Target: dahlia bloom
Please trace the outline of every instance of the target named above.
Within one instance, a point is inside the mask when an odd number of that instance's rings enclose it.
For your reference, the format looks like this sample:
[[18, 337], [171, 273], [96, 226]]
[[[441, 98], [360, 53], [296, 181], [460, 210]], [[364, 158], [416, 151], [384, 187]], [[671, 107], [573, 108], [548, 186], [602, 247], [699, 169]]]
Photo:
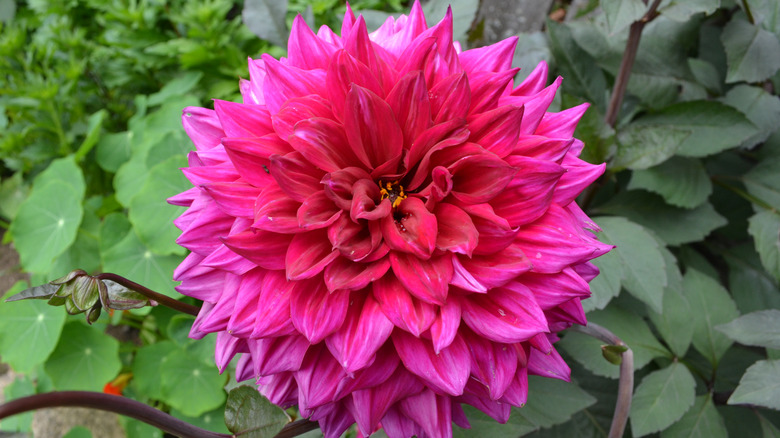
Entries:
[[598, 230], [573, 199], [605, 169], [577, 158], [584, 144], [571, 136], [586, 104], [558, 113], [546, 112], [562, 79], [546, 87], [547, 66], [543, 63], [516, 89], [511, 82], [519, 69], [511, 68], [515, 37], [488, 47], [463, 51], [452, 39], [452, 14], [430, 29], [417, 2], [408, 16], [388, 20], [376, 32], [368, 33], [364, 20], [347, 10], [340, 36], [325, 26], [315, 35], [298, 16], [291, 30], [288, 58], [249, 60], [250, 79], [240, 83], [244, 104], [215, 100], [215, 109], [185, 108], [182, 122], [196, 148], [183, 171], [194, 187], [169, 201], [189, 208], [174, 222], [183, 231], [177, 242], [192, 252], [175, 272], [179, 292], [205, 302], [190, 332], [193, 339], [217, 332], [216, 362], [222, 371], [238, 352], [237, 379], [255, 379], [261, 393], [283, 408], [297, 404], [303, 416], [318, 421], [326, 437], [337, 437], [354, 422], [363, 437], [382, 427], [389, 437], [451, 437], [453, 424], [468, 427], [461, 405], [469, 404], [504, 423], [512, 407], [526, 404], [528, 373], [567, 380], [571, 372], [553, 346], [558, 331], [587, 321], [579, 301], [589, 295], [588, 283], [599, 272], [589, 261], [612, 248], [597, 241], [589, 230]]

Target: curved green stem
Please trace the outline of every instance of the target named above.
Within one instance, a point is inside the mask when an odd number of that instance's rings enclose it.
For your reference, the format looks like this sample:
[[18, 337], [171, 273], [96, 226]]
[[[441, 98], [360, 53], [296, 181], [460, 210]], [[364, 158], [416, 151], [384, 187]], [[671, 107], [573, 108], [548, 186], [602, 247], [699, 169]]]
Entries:
[[156, 302], [165, 306], [186, 314], [197, 316], [199, 312], [200, 308], [174, 299], [154, 291], [119, 275], [111, 273], [101, 273], [94, 276], [96, 278], [102, 280], [110, 280], [135, 291]]

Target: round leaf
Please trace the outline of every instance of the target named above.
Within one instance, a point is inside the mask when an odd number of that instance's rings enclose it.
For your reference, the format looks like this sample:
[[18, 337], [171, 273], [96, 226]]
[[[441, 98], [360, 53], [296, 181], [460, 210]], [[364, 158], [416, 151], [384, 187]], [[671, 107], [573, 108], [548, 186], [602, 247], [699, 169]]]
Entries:
[[199, 416], [220, 406], [225, 400], [225, 392], [223, 388], [226, 381], [225, 376], [220, 376], [214, 363], [207, 365], [191, 354], [181, 349], [175, 349], [167, 355], [164, 367], [159, 370], [163, 399], [174, 408], [189, 416]]
[[46, 373], [50, 376], [55, 387], [59, 390], [82, 390], [101, 391], [104, 385], [116, 376], [122, 367], [118, 356], [119, 344], [117, 340], [79, 322], [68, 322], [63, 329], [59, 343], [45, 364]]

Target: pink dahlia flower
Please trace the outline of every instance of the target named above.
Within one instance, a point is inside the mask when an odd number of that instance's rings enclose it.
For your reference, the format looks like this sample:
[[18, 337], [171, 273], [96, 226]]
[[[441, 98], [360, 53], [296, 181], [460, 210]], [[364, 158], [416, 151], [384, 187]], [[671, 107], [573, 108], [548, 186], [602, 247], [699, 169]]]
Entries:
[[169, 201], [189, 208], [175, 223], [183, 232], [177, 242], [192, 252], [175, 272], [179, 292], [205, 302], [190, 332], [194, 338], [217, 332], [216, 363], [223, 370], [238, 352], [237, 379], [256, 379], [260, 392], [283, 408], [297, 404], [303, 416], [318, 421], [326, 437], [337, 437], [354, 422], [363, 436], [383, 427], [389, 437], [451, 437], [453, 424], [468, 427], [461, 405], [470, 404], [502, 423], [508, 420], [511, 407], [526, 403], [528, 373], [568, 380], [570, 371], [553, 346], [558, 331], [587, 321], [579, 301], [589, 295], [588, 283], [599, 271], [588, 261], [610, 250], [587, 231], [597, 229], [573, 199], [605, 169], [577, 158], [584, 144], [571, 136], [586, 104], [558, 113], [546, 112], [562, 79], [545, 88], [547, 66], [543, 63], [516, 89], [511, 83], [518, 69], [510, 67], [516, 38], [465, 52], [452, 39], [452, 14], [430, 29], [417, 2], [408, 17], [390, 18], [375, 32], [368, 33], [364, 20], [347, 10], [340, 36], [325, 26], [315, 35], [298, 16], [292, 27], [287, 58], [249, 60], [250, 80], [239, 83], [244, 103], [215, 101], [215, 109], [185, 108], [182, 123], [196, 147], [184, 172], [194, 187]]

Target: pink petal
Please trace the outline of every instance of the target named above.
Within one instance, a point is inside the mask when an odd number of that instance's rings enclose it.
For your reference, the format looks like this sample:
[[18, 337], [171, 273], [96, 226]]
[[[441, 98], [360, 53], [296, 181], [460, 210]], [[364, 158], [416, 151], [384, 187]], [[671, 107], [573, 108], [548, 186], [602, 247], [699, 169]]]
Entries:
[[328, 229], [328, 238], [334, 248], [339, 250], [342, 256], [353, 261], [361, 261], [367, 257], [381, 245], [381, 234], [376, 223], [363, 220], [356, 222], [351, 221], [347, 215], [341, 215]]
[[470, 373], [470, 357], [467, 346], [462, 338], [457, 335], [451, 345], [443, 349], [438, 354], [434, 351], [430, 341], [417, 338], [405, 331], [395, 330], [392, 336], [393, 342], [400, 358], [406, 368], [427, 383], [427, 385], [438, 392], [454, 396], [461, 395]]
[[430, 331], [435, 354], [439, 354], [441, 350], [451, 345], [454, 340], [460, 326], [461, 318], [461, 307], [458, 299], [450, 299], [444, 305], [440, 306], [438, 314], [432, 325]]
[[220, 236], [227, 235], [235, 219], [226, 215], [220, 210], [216, 208], [209, 208], [200, 213], [187, 227], [176, 240], [178, 244], [192, 251], [205, 256], [217, 249], [220, 245]]
[[331, 103], [322, 97], [317, 95], [309, 95], [301, 98], [294, 98], [285, 102], [284, 103], [277, 114], [272, 117], [272, 123], [274, 130], [279, 137], [285, 141], [289, 141], [289, 136], [293, 134], [295, 125], [301, 121], [313, 118], [318, 118], [333, 119], [333, 113], [331, 109]]
[[353, 84], [346, 98], [345, 121], [345, 128], [349, 144], [358, 159], [369, 169], [374, 169], [394, 159], [400, 159], [403, 143], [403, 134], [396, 121], [392, 110], [388, 104], [374, 93], [367, 89]]
[[442, 80], [430, 89], [431, 112], [434, 119], [434, 123], [438, 124], [450, 120], [465, 118], [471, 103], [471, 91], [468, 78], [464, 72], [458, 74], [454, 74]]
[[527, 78], [516, 88], [510, 93], [514, 96], [528, 96], [536, 94], [545, 87], [548, 73], [548, 66], [545, 61], [541, 61]]
[[452, 195], [461, 202], [472, 204], [487, 202], [495, 197], [510, 183], [517, 170], [493, 154], [486, 154], [468, 156], [458, 161], [449, 169], [453, 177], [453, 184]]
[[534, 134], [555, 138], [570, 138], [574, 134], [577, 124], [589, 106], [588, 102], [579, 105], [557, 113], [546, 113], [537, 128]]
[[501, 286], [532, 268], [532, 263], [526, 256], [519, 245], [513, 244], [497, 253], [484, 255], [474, 255], [471, 259], [461, 256], [453, 257], [454, 274], [451, 284], [476, 292], [483, 292], [488, 289]]
[[400, 403], [401, 411], [408, 417], [418, 423], [428, 437], [452, 437], [451, 406], [451, 398], [445, 395], [439, 395], [428, 389], [427, 389], [416, 395], [408, 397]]
[[511, 66], [514, 52], [518, 41], [518, 37], [514, 36], [491, 45], [465, 51], [459, 54], [460, 64], [467, 73], [471, 74], [480, 71], [496, 72], [508, 70]]
[[389, 256], [394, 274], [409, 293], [422, 301], [432, 304], [442, 305], [446, 301], [449, 288], [449, 283], [453, 275], [452, 258], [450, 254], [431, 258], [427, 260], [422, 260], [411, 254], [391, 252]]
[[258, 388], [261, 393], [273, 403], [284, 408], [288, 408], [298, 403], [298, 388], [292, 373], [287, 372], [263, 378], [258, 380]]
[[309, 342], [305, 337], [295, 334], [296, 335], [283, 336], [271, 338], [253, 339], [248, 340], [249, 349], [253, 358], [254, 373], [256, 377], [262, 376], [266, 376], [293, 371], [300, 369], [305, 354], [310, 346]]
[[307, 338], [311, 344], [316, 344], [340, 328], [346, 315], [349, 299], [349, 292], [343, 291], [329, 292], [319, 277], [310, 281], [300, 281], [296, 283], [290, 303], [290, 311], [293, 324], [297, 330]]
[[368, 389], [352, 392], [352, 407], [351, 412], [361, 432], [368, 435], [374, 431], [382, 417], [384, 417], [390, 407], [401, 400], [422, 391], [425, 387], [417, 378], [401, 367], [386, 381], [375, 387]]
[[432, 124], [431, 115], [431, 107], [428, 95], [428, 91], [421, 71], [412, 72], [401, 78], [388, 95], [387, 101], [396, 117], [403, 132], [404, 144], [408, 150], [419, 135]]
[[347, 210], [351, 209], [354, 185], [358, 181], [364, 179], [370, 180], [371, 176], [364, 170], [356, 167], [350, 167], [338, 171], [326, 174], [321, 181], [324, 186], [324, 190], [327, 196], [335, 203], [337, 207], [343, 210]]
[[395, 405], [389, 409], [381, 421], [382, 426], [388, 437], [396, 438], [397, 437], [421, 437], [425, 433], [419, 425], [409, 417], [402, 413], [399, 405]]
[[329, 199], [324, 191], [318, 191], [309, 196], [301, 205], [296, 214], [298, 222], [299, 228], [309, 230], [327, 227], [337, 220], [343, 211], [336, 208], [333, 202]]
[[549, 161], [557, 163], [560, 163], [570, 148], [574, 140], [573, 138], [563, 139], [551, 138], [535, 135], [521, 135], [513, 151], [513, 154], [535, 158], [539, 160]]
[[225, 134], [217, 116], [215, 111], [197, 107], [185, 107], [182, 112], [182, 123], [185, 131], [192, 141], [198, 151], [211, 149], [220, 144], [220, 140]]
[[384, 95], [381, 84], [371, 69], [365, 64], [352, 57], [347, 51], [341, 50], [335, 55], [328, 68], [326, 81], [329, 100], [333, 108], [333, 112], [338, 120], [345, 120], [346, 100], [351, 88], [351, 84], [355, 84], [359, 86], [367, 89], [378, 95]]
[[256, 324], [251, 335], [252, 338], [284, 336], [295, 333], [295, 329], [290, 319], [290, 308], [289, 303], [294, 283], [288, 282], [280, 271], [266, 272], [261, 282], [257, 281], [258, 276], [248, 277], [242, 281], [242, 287], [260, 289], [257, 307]]
[[223, 239], [223, 243], [234, 252], [251, 261], [261, 267], [273, 270], [281, 270], [285, 269], [285, 257], [293, 235], [275, 233], [263, 230], [256, 231], [246, 231], [229, 236]]
[[534, 299], [532, 293], [522, 285], [512, 284], [510, 290], [508, 287], [489, 290], [486, 295], [472, 295], [461, 300], [463, 320], [475, 333], [493, 341], [503, 343], [513, 343], [525, 341], [537, 334], [549, 330], [544, 313]]
[[248, 105], [215, 99], [214, 104], [215, 110], [225, 134], [223, 137], [261, 137], [273, 132], [270, 115], [268, 111], [264, 106], [256, 105]]
[[271, 175], [276, 181], [281, 189], [293, 199], [299, 202], [303, 202], [313, 193], [322, 189], [322, 185], [320, 182], [324, 173], [312, 165], [304, 158], [302, 154], [296, 151], [287, 154], [283, 156], [279, 155], [274, 155], [270, 157], [271, 165], [269, 166]]
[[290, 244], [287, 252], [285, 261], [287, 278], [291, 280], [300, 280], [313, 277], [321, 272], [330, 263], [338, 256], [339, 252], [333, 249], [327, 237], [327, 231], [322, 229], [295, 234]]
[[263, 82], [263, 92], [266, 104], [271, 114], [276, 114], [284, 102], [293, 98], [315, 94], [326, 97], [327, 93], [325, 87], [325, 71], [320, 69], [310, 70], [303, 70], [293, 66], [283, 64], [265, 53], [262, 57], [265, 64], [266, 76]]
[[545, 354], [535, 349], [531, 349], [528, 364], [528, 372], [529, 374], [558, 379], [565, 381], [570, 381], [572, 371], [554, 348], [549, 354]]
[[465, 403], [477, 408], [498, 422], [503, 424], [507, 422], [511, 413], [511, 406], [500, 401], [496, 401], [489, 395], [488, 390], [484, 385], [475, 380], [470, 380], [466, 387], [463, 395], [457, 398], [457, 402]]
[[552, 162], [514, 155], [507, 157], [507, 162], [518, 170], [504, 191], [490, 201], [496, 214], [505, 218], [513, 228], [530, 223], [541, 217], [548, 209], [552, 201], [556, 189], [556, 185], [565, 173], [565, 169], [559, 165]]
[[528, 389], [528, 370], [522, 362], [519, 366], [514, 378], [502, 397], [500, 401], [516, 407], [523, 407], [527, 401]]
[[230, 216], [236, 217], [253, 218], [255, 202], [260, 193], [259, 189], [251, 185], [239, 183], [214, 183], [212, 184], [204, 185], [203, 189], [209, 194], [221, 211]]
[[488, 389], [488, 395], [491, 400], [497, 400], [502, 397], [514, 378], [518, 363], [517, 355], [513, 349], [504, 344], [492, 342], [468, 330], [463, 330], [463, 336], [471, 354], [471, 372], [473, 377]]
[[338, 382], [346, 376], [345, 372], [323, 344], [318, 344], [309, 348], [305, 356], [300, 369], [294, 373], [299, 389], [299, 407], [305, 417], [308, 410], [333, 402]]
[[480, 236], [470, 216], [462, 209], [454, 205], [447, 203], [438, 203], [433, 211], [437, 218], [438, 232], [436, 243], [437, 248], [443, 250], [466, 255], [471, 257], [474, 250], [477, 247]]
[[469, 110], [469, 114], [477, 114], [491, 110], [497, 107], [499, 99], [506, 87], [512, 80], [519, 70], [519, 68], [512, 69], [495, 73], [484, 72], [471, 75], [469, 79], [471, 83], [471, 102]]
[[468, 131], [465, 127], [465, 119], [458, 119], [449, 121], [433, 126], [422, 133], [413, 143], [409, 152], [404, 159], [407, 160], [407, 168], [411, 168], [420, 160], [419, 166], [407, 188], [410, 190], [416, 190], [430, 175], [431, 161], [434, 153], [450, 147], [459, 145], [465, 142], [468, 137]]
[[[259, 188], [263, 188], [274, 180], [269, 173], [270, 162], [268, 158], [268, 149], [253, 139], [224, 138], [223, 144], [228, 155], [235, 169], [242, 178], [251, 184]], [[190, 171], [196, 169], [191, 167]]]
[[296, 215], [301, 205], [301, 203], [290, 198], [281, 190], [277, 184], [269, 184], [256, 199], [254, 216], [255, 220], [252, 227], [257, 229], [287, 234], [302, 232]]
[[391, 274], [373, 282], [373, 293], [383, 312], [394, 325], [418, 337], [431, 326], [436, 316], [436, 307], [412, 297], [402, 284]]
[[469, 139], [470, 142], [478, 143], [486, 149], [494, 153], [500, 158], [504, 158], [512, 152], [517, 142], [520, 132], [521, 120], [524, 120], [524, 108], [520, 106], [506, 105], [493, 110], [483, 113], [471, 120], [468, 125], [471, 132]]
[[298, 67], [306, 70], [310, 70], [319, 68], [326, 69], [336, 49], [334, 46], [318, 38], [311, 30], [305, 22], [301, 15], [295, 17], [292, 25], [288, 42], [288, 61], [291, 66]]
[[329, 291], [362, 289], [372, 282], [382, 277], [390, 267], [390, 262], [388, 258], [383, 258], [375, 262], [369, 263], [356, 263], [340, 256], [325, 268], [324, 279]]
[[393, 324], [382, 312], [380, 306], [372, 296], [356, 292], [352, 297], [347, 316], [341, 328], [325, 340], [328, 348], [347, 373], [353, 373], [369, 365], [377, 351], [388, 338], [393, 330]]
[[384, 382], [392, 376], [400, 363], [400, 360], [391, 343], [386, 343], [376, 352], [376, 359], [367, 367], [353, 374], [355, 376], [345, 376], [339, 383], [335, 398], [340, 399], [355, 391], [374, 387]]
[[491, 204], [484, 204], [462, 205], [461, 208], [468, 213], [478, 233], [478, 243], [474, 250], [474, 254], [483, 255], [489, 255], [500, 251], [509, 246], [513, 241], [518, 229], [511, 227], [506, 219], [496, 214]]
[[344, 147], [347, 143], [346, 135], [342, 126], [336, 122], [323, 118], [311, 118], [299, 122], [295, 125], [294, 132], [289, 140], [293, 148], [299, 152], [313, 165], [327, 172], [333, 172], [343, 168], [359, 164], [357, 158]]
[[[438, 230], [436, 216], [426, 210], [422, 201], [418, 198], [410, 197], [401, 202], [395, 213], [385, 216], [381, 222], [382, 236], [389, 247], [393, 250], [407, 252], [425, 260], [430, 258], [435, 247]], [[394, 218], [400, 216], [399, 221]]]
[[520, 130], [521, 134], [529, 135], [534, 133], [545, 115], [554, 98], [556, 93], [562, 82], [562, 78], [558, 77], [550, 86], [530, 97], [524, 96], [522, 97], [508, 96], [501, 100], [499, 104], [524, 105], [525, 111]]
[[371, 221], [379, 220], [387, 216], [391, 213], [391, 205], [389, 199], [380, 200], [380, 191], [378, 185], [371, 180], [367, 179], [363, 179], [356, 182], [353, 186], [353, 196], [350, 208], [350, 217], [354, 223], [361, 219], [365, 219]]
[[561, 273], [545, 274], [528, 273], [522, 276], [519, 280], [522, 284], [529, 288], [542, 309], [547, 310], [559, 305], [573, 298], [584, 298], [590, 296], [589, 284], [571, 268], [565, 268]]
[[223, 244], [201, 261], [203, 266], [213, 268], [224, 272], [228, 272], [237, 275], [242, 275], [257, 266], [252, 262], [234, 252]]
[[564, 160], [564, 165], [566, 172], [561, 178], [556, 187], [553, 201], [561, 205], [567, 205], [573, 201], [584, 189], [599, 178], [604, 173], [606, 166], [605, 162], [599, 165], [593, 165], [577, 158], [567, 156]]

